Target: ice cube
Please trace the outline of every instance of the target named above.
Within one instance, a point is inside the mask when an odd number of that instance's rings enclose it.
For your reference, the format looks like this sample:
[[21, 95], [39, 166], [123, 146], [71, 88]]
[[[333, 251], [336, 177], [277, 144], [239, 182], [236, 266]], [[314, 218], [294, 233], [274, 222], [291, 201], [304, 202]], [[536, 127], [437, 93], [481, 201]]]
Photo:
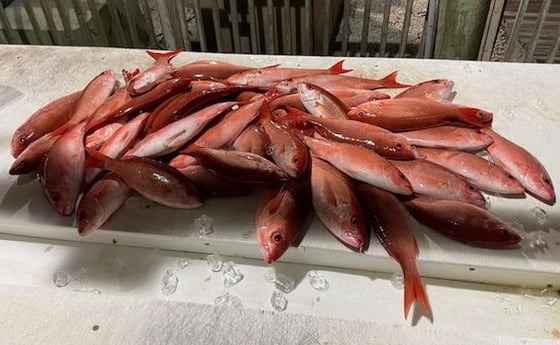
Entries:
[[509, 224], [514, 230], [518, 232], [523, 232], [524, 230], [524, 225], [516, 221], [514, 221]]
[[329, 284], [325, 277], [320, 273], [316, 271], [312, 270], [307, 273], [307, 278], [310, 284], [313, 289], [321, 291], [326, 290], [329, 288]]
[[544, 252], [543, 251], [548, 248], [548, 245], [544, 231], [536, 231], [526, 234], [523, 239], [524, 244], [523, 245], [523, 251], [533, 252], [538, 251]]
[[215, 298], [214, 301], [215, 306], [220, 307], [231, 307], [241, 309], [242, 307], [241, 300], [236, 296], [229, 294], [229, 292], [224, 292]]
[[71, 275], [64, 271], [58, 271], [53, 274], [53, 283], [59, 288], [67, 286], [71, 281]]
[[531, 217], [532, 216], [540, 226], [544, 226], [547, 222], [548, 221], [548, 217], [546, 213], [542, 208], [538, 207], [535, 207], [530, 210]]
[[403, 274], [400, 272], [396, 272], [392, 275], [391, 279], [391, 283], [395, 289], [401, 289], [404, 287]]
[[276, 289], [282, 292], [287, 294], [294, 290], [295, 286], [295, 281], [290, 278], [284, 274], [280, 273], [276, 273], [276, 278], [274, 282]]
[[239, 270], [236, 266], [234, 262], [229, 261], [224, 263], [223, 262], [223, 267], [224, 285], [226, 288], [234, 285], [240, 282], [244, 277], [244, 276]]
[[217, 254], [212, 254], [207, 256], [207, 262], [210, 270], [214, 272], [218, 272], [222, 270], [223, 264], [223, 258], [221, 255]]
[[181, 269], [183, 269], [187, 267], [190, 263], [188, 259], [184, 258], [178, 258], [176, 262], [176, 265]]
[[196, 228], [198, 229], [199, 235], [204, 236], [205, 236], [209, 235], [213, 233], [213, 219], [210, 217], [206, 215], [201, 215], [201, 216], [195, 219], [194, 223]]
[[171, 295], [175, 293], [178, 285], [179, 279], [171, 269], [167, 269], [165, 273], [162, 278], [162, 285], [161, 290], [163, 295], [167, 296]]
[[288, 303], [288, 301], [285, 296], [284, 293], [278, 291], [274, 291], [271, 297], [271, 304], [274, 309], [279, 312], [282, 312], [286, 310]]
[[269, 283], [274, 283], [276, 280], [276, 273], [274, 269], [270, 268], [266, 270], [263, 276], [264, 280]]

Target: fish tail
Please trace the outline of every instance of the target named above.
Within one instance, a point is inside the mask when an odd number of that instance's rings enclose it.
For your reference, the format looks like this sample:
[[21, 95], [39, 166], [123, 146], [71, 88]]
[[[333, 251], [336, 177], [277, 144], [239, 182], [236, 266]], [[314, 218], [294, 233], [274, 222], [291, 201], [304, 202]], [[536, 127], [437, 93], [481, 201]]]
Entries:
[[180, 48], [175, 50], [162, 52], [160, 51], [151, 50], [147, 50], [146, 53], [155, 60], [164, 59], [168, 62], [176, 56], [181, 52], [184, 50]]
[[409, 87], [412, 85], [400, 83], [396, 80], [398, 76], [398, 71], [394, 71], [386, 76], [380, 80], [383, 88], [400, 88]]
[[478, 127], [487, 127], [491, 126], [493, 119], [493, 113], [478, 108], [463, 106], [459, 107], [459, 120], [460, 120]]
[[111, 160], [110, 158], [91, 148], [86, 148], [87, 158], [85, 164], [86, 168], [96, 168], [107, 169], [107, 162]]
[[353, 69], [344, 69], [343, 66], [344, 60], [340, 60], [330, 67], [328, 70], [331, 74], [342, 74], [347, 73], [353, 71]]
[[404, 315], [406, 320], [412, 304], [416, 301], [418, 301], [426, 313], [430, 313], [431, 308], [428, 300], [418, 271], [415, 266], [412, 269], [404, 270], [403, 274], [404, 276]]

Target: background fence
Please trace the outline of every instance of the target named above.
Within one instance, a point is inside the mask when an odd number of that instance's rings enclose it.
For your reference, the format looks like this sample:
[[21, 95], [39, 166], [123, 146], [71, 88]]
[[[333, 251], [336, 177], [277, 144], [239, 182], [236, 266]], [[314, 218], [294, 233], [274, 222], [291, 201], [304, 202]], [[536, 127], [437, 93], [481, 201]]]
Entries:
[[108, 46], [166, 49], [183, 48], [187, 50], [233, 53], [323, 55], [477, 59], [500, 61], [557, 62], [560, 42], [560, 1], [544, 0], [325, 0], [135, 0], [1, 0], [0, 13], [0, 43]]

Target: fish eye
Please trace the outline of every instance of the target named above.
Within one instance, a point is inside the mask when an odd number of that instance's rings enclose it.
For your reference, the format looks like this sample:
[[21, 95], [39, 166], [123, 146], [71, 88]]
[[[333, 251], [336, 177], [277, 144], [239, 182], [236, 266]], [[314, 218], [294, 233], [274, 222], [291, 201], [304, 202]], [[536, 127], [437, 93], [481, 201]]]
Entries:
[[509, 175], [507, 177], [512, 180], [516, 179], [511, 175], [507, 174]]
[[476, 132], [478, 134], [482, 134], [482, 131], [479, 129], [477, 129]]
[[402, 179], [406, 179], [406, 176], [401, 172], [400, 174], [399, 172], [399, 177]]
[[280, 233], [276, 233], [274, 234], [273, 234], [272, 238], [274, 242], [279, 243], [282, 241], [283, 241], [284, 237]]
[[356, 216], [352, 216], [350, 219], [350, 223], [353, 227], [357, 227], [361, 224], [360, 223], [357, 217]]
[[365, 112], [361, 111], [361, 113], [360, 111], [358, 115], [362, 117], [365, 116]]
[[506, 239], [510, 237], [510, 234], [506, 229], [502, 229], [501, 232], [501, 236]]
[[299, 158], [297, 157], [293, 157], [292, 162], [294, 163], [298, 163], [299, 162]]
[[20, 144], [25, 144], [27, 140], [25, 137], [20, 137], [18, 141], [19, 141]]
[[469, 185], [468, 188], [469, 190], [473, 191], [477, 190], [473, 187], [475, 186]]
[[546, 177], [544, 177], [543, 180], [544, 183], [548, 185], [552, 184], [551, 183], [550, 179]]

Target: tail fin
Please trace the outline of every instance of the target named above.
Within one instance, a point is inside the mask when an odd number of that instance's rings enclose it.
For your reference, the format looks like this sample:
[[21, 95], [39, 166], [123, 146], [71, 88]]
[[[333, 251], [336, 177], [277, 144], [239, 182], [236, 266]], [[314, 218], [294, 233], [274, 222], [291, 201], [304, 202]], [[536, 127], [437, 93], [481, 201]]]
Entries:
[[152, 50], [147, 50], [146, 53], [155, 60], [165, 59], [168, 62], [176, 56], [181, 52], [184, 50], [182, 49], [175, 49], [177, 50], [169, 51], [163, 51], [165, 52]]
[[463, 106], [458, 106], [459, 112], [458, 120], [462, 121], [475, 126], [480, 127], [487, 127], [491, 126], [493, 119], [493, 113], [478, 108]]
[[431, 308], [423, 287], [418, 271], [415, 266], [413, 269], [405, 270], [403, 271], [404, 277], [404, 315], [406, 320], [412, 304], [417, 300], [423, 308], [426, 313], [430, 312]]
[[123, 68], [121, 72], [126, 83], [127, 83], [140, 73], [140, 70], [137, 68], [131, 72]]
[[383, 85], [382, 88], [400, 88], [409, 87], [412, 85], [406, 84], [404, 84], [400, 83], [396, 80], [398, 75], [398, 71], [394, 71], [386, 76], [380, 80], [381, 84]]
[[347, 73], [353, 71], [353, 69], [344, 69], [343, 66], [344, 60], [340, 60], [329, 68], [328, 70], [330, 74], [342, 74]]

